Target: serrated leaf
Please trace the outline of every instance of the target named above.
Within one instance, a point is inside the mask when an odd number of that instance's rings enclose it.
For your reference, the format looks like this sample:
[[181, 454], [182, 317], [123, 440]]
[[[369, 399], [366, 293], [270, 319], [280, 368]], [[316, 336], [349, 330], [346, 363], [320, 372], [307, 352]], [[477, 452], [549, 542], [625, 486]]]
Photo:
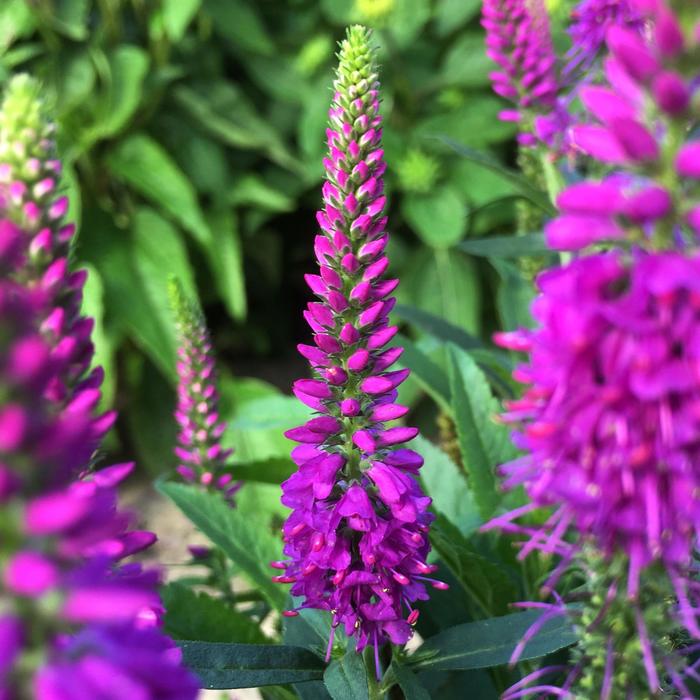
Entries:
[[516, 600], [517, 588], [504, 570], [475, 551], [459, 530], [443, 514], [439, 514], [431, 527], [430, 536], [431, 542], [441, 559], [451, 571], [462, 587], [470, 602], [470, 608], [477, 617], [488, 617], [502, 615], [506, 613], [510, 604]]
[[193, 486], [175, 483], [161, 482], [157, 488], [172, 500], [191, 521], [240, 568], [241, 572], [256, 586], [271, 606], [278, 610], [283, 610], [287, 599], [286, 591], [281, 585], [272, 583], [269, 562], [280, 558], [281, 552], [281, 542], [268, 530], [261, 526], [259, 513], [255, 516], [242, 507], [232, 509], [224, 501], [220, 494], [204, 492]]
[[542, 232], [515, 236], [495, 236], [467, 239], [457, 245], [461, 250], [471, 255], [490, 258], [517, 258], [527, 256], [534, 256], [551, 254], [551, 250], [546, 246]]
[[161, 591], [161, 597], [166, 610], [164, 621], [164, 632], [175, 640], [194, 640], [208, 642], [229, 642], [235, 639], [237, 643], [254, 644], [264, 644], [266, 639], [255, 621], [238, 611], [233, 606], [202, 592], [196, 592], [178, 582], [166, 585]]
[[334, 700], [369, 700], [369, 690], [367, 672], [362, 655], [351, 648], [339, 659], [334, 659], [326, 669], [323, 679], [328, 692]]
[[501, 499], [495, 472], [497, 466], [509, 460], [514, 454], [506, 427], [495, 423], [494, 418], [500, 407], [492, 394], [485, 376], [471, 357], [455, 345], [450, 345], [449, 350], [449, 372], [454, 416], [461, 453], [479, 511], [484, 521], [491, 517]]
[[445, 452], [425, 438], [418, 436], [413, 443], [414, 447], [424, 458], [425, 462], [420, 471], [420, 476], [428, 495], [432, 498], [435, 509], [446, 517], [458, 528], [461, 533], [467, 534], [473, 532], [482, 522], [476, 507], [473, 495], [468, 485], [466, 477]]
[[319, 680], [323, 677], [324, 665], [321, 659], [308, 650], [298, 647], [279, 645], [256, 645], [190, 641], [180, 642], [184, 664], [197, 674], [202, 683], [202, 687], [209, 689], [224, 689], [247, 688]]
[[[539, 619], [541, 611], [533, 610], [459, 625], [448, 629], [428, 639], [405, 663], [415, 671], [430, 670], [466, 670], [492, 667], [507, 664], [516, 646], [530, 626]], [[521, 661], [538, 658], [571, 645], [578, 639], [568, 616], [560, 616], [545, 623], [541, 630], [526, 646], [520, 657]]]
[[107, 157], [107, 164], [112, 173], [126, 182], [147, 199], [158, 206], [188, 231], [198, 241], [206, 248], [211, 244], [211, 235], [198, 203], [195, 191], [190, 182], [162, 146], [144, 133], [136, 133], [119, 142]]
[[448, 136], [441, 139], [461, 156], [498, 174], [513, 185], [516, 190], [524, 197], [538, 206], [549, 216], [556, 214], [546, 193], [532, 186], [528, 180], [521, 174], [506, 167], [489, 154], [476, 150], [472, 147], [461, 143]]

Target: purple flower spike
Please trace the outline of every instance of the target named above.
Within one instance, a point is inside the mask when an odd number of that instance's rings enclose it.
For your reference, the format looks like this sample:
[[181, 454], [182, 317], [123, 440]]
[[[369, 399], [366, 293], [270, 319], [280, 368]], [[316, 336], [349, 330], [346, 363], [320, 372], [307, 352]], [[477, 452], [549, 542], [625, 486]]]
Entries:
[[518, 121], [521, 125], [520, 143], [524, 146], [533, 146], [537, 141], [532, 131], [545, 143], [555, 148], [556, 141], [561, 141], [568, 126], [568, 114], [556, 97], [560, 87], [556, 72], [556, 57], [552, 43], [549, 25], [549, 18], [543, 0], [483, 0], [482, 24], [486, 31], [487, 55], [499, 66], [499, 70], [492, 72], [490, 76], [494, 92], [515, 104], [517, 110], [504, 110], [500, 116], [503, 121]]
[[[629, 0], [631, 10], [649, 29], [643, 33], [635, 22], [607, 22], [606, 39], [610, 54], [603, 63], [606, 84], [582, 87], [579, 96], [592, 118], [592, 122], [579, 124], [571, 128], [571, 146], [616, 173], [601, 183], [575, 184], [559, 196], [560, 217], [549, 223], [545, 232], [550, 247], [564, 251], [575, 251], [600, 243], [609, 244], [623, 239], [649, 249], [696, 246], [698, 238], [691, 211], [697, 200], [695, 189], [700, 172], [697, 143], [690, 141], [697, 121], [692, 113], [692, 97], [697, 87], [697, 71], [692, 59], [694, 48], [691, 38], [684, 35], [680, 22], [662, 0], [647, 3]], [[583, 207], [569, 204], [587, 186], [590, 197]], [[614, 189], [620, 201], [610, 207], [609, 192]]]
[[[51, 156], [53, 129], [45, 120], [37, 85], [27, 76], [12, 79], [0, 112], [0, 391], [0, 504], [2, 508], [3, 568], [0, 577], [3, 610], [0, 619], [0, 698], [36, 697], [40, 700], [86, 697], [195, 698], [196, 682], [180, 664], [177, 650], [158, 629], [163, 612], [158, 593], [160, 573], [124, 560], [154, 543], [154, 534], [130, 529], [132, 516], [117, 509], [117, 487], [134, 465], [122, 464], [94, 471], [94, 453], [114, 418], [112, 412], [95, 418], [95, 408], [100, 398], [101, 371], [86, 373], [92, 358], [91, 321], [78, 315], [85, 274], [70, 272], [67, 260], [70, 231], [60, 224], [68, 203], [54, 193], [59, 186], [60, 164]], [[111, 644], [87, 644], [98, 636], [111, 639]], [[178, 688], [170, 693], [166, 678]]]
[[215, 363], [210, 336], [201, 310], [195, 302], [187, 298], [179, 280], [172, 280], [169, 287], [171, 303], [175, 315], [178, 335], [177, 368], [178, 377], [176, 419], [179, 426], [178, 445], [174, 452], [181, 462], [176, 471], [185, 481], [198, 483], [206, 488], [222, 491], [231, 504], [242, 483], [233, 481], [230, 474], [229, 459], [234, 450], [222, 448], [221, 439], [227, 424], [219, 418]]
[[572, 42], [572, 47], [568, 55], [570, 59], [564, 70], [565, 75], [582, 72], [589, 70], [598, 57], [605, 42], [606, 35], [609, 28], [615, 26], [625, 27], [637, 32], [641, 32], [643, 25], [643, 19], [630, 0], [582, 0], [571, 12], [572, 21], [569, 30]]
[[396, 403], [398, 386], [408, 377], [408, 370], [390, 371], [401, 350], [386, 345], [397, 330], [388, 323], [396, 281], [383, 278], [388, 262], [383, 252], [387, 239], [382, 176], [384, 172], [378, 78], [368, 29], [355, 25], [341, 45], [333, 103], [329, 111], [327, 181], [323, 188], [325, 208], [317, 214], [322, 233], [315, 241], [320, 275], [306, 278], [318, 301], [309, 304], [306, 318], [313, 331], [316, 347], [301, 346], [301, 353], [310, 360], [316, 378], [296, 381], [293, 392], [319, 415], [286, 435], [301, 444], [291, 452], [299, 470], [283, 484], [282, 502], [294, 510], [284, 526], [286, 561], [274, 563], [285, 572], [273, 580], [292, 584], [291, 593], [304, 599], [300, 606], [331, 611], [333, 629], [342, 624], [347, 634], [356, 636], [358, 649], [388, 641], [401, 645], [410, 638], [417, 615], [411, 604], [428, 598], [425, 585], [445, 586], [429, 576], [435, 568], [427, 564], [430, 499], [423, 495], [414, 475], [423, 461], [417, 453], [399, 446], [417, 435], [414, 428], [385, 426], [408, 410]]

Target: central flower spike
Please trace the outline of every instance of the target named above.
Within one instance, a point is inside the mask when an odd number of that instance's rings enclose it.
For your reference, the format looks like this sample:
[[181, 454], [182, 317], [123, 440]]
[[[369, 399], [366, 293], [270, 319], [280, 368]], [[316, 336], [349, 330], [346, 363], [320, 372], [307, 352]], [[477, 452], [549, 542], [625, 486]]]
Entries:
[[293, 510], [284, 527], [286, 561], [272, 563], [285, 572], [274, 580], [293, 584], [291, 593], [304, 599], [300, 607], [329, 610], [333, 617], [333, 629], [343, 623], [347, 634], [356, 636], [358, 652], [368, 644], [377, 646], [387, 640], [403, 645], [410, 637], [418, 614], [412, 607], [414, 601], [427, 599], [426, 583], [442, 589], [446, 585], [429, 577], [436, 567], [425, 563], [429, 551], [428, 528], [433, 516], [427, 510], [431, 500], [423, 495], [415, 477], [423, 461], [418, 453], [400, 446], [418, 434], [416, 427], [387, 427], [387, 423], [405, 415], [409, 409], [396, 403], [398, 386], [407, 378], [409, 370], [389, 370], [402, 353], [402, 347], [386, 347], [398, 330], [387, 321], [395, 300], [391, 295], [399, 280], [384, 278], [388, 266], [386, 225], [378, 75], [368, 29], [358, 26], [350, 28], [341, 47], [327, 134], [330, 155], [324, 162], [327, 179], [323, 187], [324, 208], [316, 215], [321, 229], [314, 246], [321, 273], [305, 277], [317, 300], [308, 304], [305, 316], [314, 334], [314, 345], [298, 346], [314, 370], [315, 378], [296, 381], [294, 395], [318, 413], [303, 426], [288, 431], [286, 436], [300, 443], [291, 454], [299, 470], [283, 484], [282, 502]]

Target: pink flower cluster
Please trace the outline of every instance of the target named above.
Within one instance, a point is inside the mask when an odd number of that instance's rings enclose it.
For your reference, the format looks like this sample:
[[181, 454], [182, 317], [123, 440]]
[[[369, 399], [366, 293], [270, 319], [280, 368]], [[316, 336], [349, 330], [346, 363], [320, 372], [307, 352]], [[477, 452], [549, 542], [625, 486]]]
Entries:
[[[0, 526], [0, 554], [4, 563], [0, 585], [4, 604], [0, 613], [0, 699], [32, 696], [42, 700], [98, 696], [116, 681], [128, 697], [188, 699], [197, 695], [197, 681], [179, 665], [179, 651], [158, 629], [162, 610], [157, 591], [159, 573], [123, 559], [148, 547], [156, 538], [152, 533], [130, 529], [131, 517], [117, 508], [116, 486], [127, 476], [133, 465], [123, 464], [97, 470], [93, 462], [95, 450], [115, 418], [112, 412], [96, 416], [102, 373], [88, 370], [92, 361], [91, 322], [79, 314], [85, 274], [71, 272], [67, 261], [73, 228], [63, 222], [68, 207], [66, 197], [57, 196], [61, 164], [54, 158], [53, 127], [45, 121], [36, 83], [21, 75], [10, 82], [0, 114], [0, 334], [0, 502], [4, 513]], [[131, 641], [144, 652], [139, 661], [132, 658]]]

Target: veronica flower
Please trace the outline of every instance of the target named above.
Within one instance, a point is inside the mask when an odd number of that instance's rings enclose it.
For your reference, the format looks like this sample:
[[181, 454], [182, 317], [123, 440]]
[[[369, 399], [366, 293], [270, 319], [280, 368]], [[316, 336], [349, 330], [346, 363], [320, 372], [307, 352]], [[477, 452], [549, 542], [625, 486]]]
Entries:
[[[36, 155], [53, 149], [36, 85], [26, 77], [12, 80], [0, 114], [0, 142], [11, 155], [10, 177], [0, 190], [0, 382], [0, 499], [3, 509], [0, 538], [3, 548], [3, 569], [0, 575], [3, 608], [0, 617], [0, 698], [33, 696], [41, 700], [86, 697], [112, 692], [115, 678], [131, 677], [127, 695], [148, 700], [161, 698], [163, 682], [127, 670], [131, 650], [115, 648], [141, 638], [141, 646], [159, 651], [150, 657], [186, 699], [196, 696], [197, 683], [179, 664], [179, 651], [157, 629], [163, 611], [157, 592], [160, 574], [123, 559], [148, 547], [156, 538], [152, 533], [130, 529], [132, 517], [117, 508], [116, 486], [127, 476], [133, 465], [118, 465], [97, 471], [91, 467], [93, 452], [112, 419], [95, 418], [93, 412], [99, 397], [100, 373], [85, 374], [91, 354], [90, 323], [77, 315], [83, 278], [68, 271], [64, 248], [47, 246], [41, 264], [36, 259], [37, 221], [46, 224], [47, 240], [54, 240], [55, 202], [38, 193], [33, 177], [50, 167]], [[70, 680], [79, 668], [90, 674], [91, 684], [77, 690]], [[58, 309], [66, 324], [52, 324]], [[112, 638], [111, 646], [86, 641]]]
[[641, 32], [643, 25], [642, 15], [634, 6], [634, 0], [581, 0], [571, 12], [572, 20], [568, 31], [572, 42], [572, 47], [569, 53], [570, 60], [564, 70], [566, 74], [576, 73], [588, 70], [599, 56], [605, 42], [607, 32], [613, 25], [628, 28], [636, 32]]
[[226, 423], [220, 420], [218, 409], [218, 394], [216, 386], [215, 364], [210, 336], [201, 310], [197, 304], [186, 297], [181, 285], [177, 280], [172, 280], [170, 287], [171, 303], [175, 312], [179, 346], [177, 366], [178, 378], [176, 419], [180, 428], [175, 453], [182, 462], [176, 469], [185, 480], [223, 491], [228, 499], [232, 500], [241, 483], [232, 481], [227, 462], [233, 451], [222, 447], [221, 437], [226, 428]]
[[342, 43], [327, 133], [329, 154], [325, 161], [324, 207], [317, 216], [321, 231], [314, 244], [320, 274], [305, 277], [317, 300], [310, 303], [304, 315], [312, 330], [314, 344], [298, 346], [314, 370], [314, 378], [296, 381], [293, 393], [317, 414], [304, 425], [287, 432], [288, 437], [300, 443], [291, 454], [300, 469], [283, 484], [282, 502], [294, 510], [284, 526], [286, 560], [272, 564], [285, 572], [275, 580], [292, 585], [291, 593], [304, 599], [300, 606], [331, 611], [333, 629], [342, 624], [347, 634], [356, 636], [358, 651], [370, 644], [376, 648], [383, 642], [406, 643], [418, 616], [414, 601], [427, 599], [426, 584], [442, 589], [446, 585], [430, 577], [436, 567], [425, 562], [428, 554], [429, 499], [423, 495], [415, 477], [423, 461], [419, 454], [401, 445], [417, 435], [416, 427], [390, 427], [386, 424], [405, 415], [409, 409], [396, 403], [398, 386], [406, 379], [409, 370], [391, 370], [403, 349], [388, 344], [398, 329], [387, 320], [395, 301], [391, 294], [399, 281], [384, 277], [388, 266], [386, 224], [378, 76], [368, 30], [355, 25]]
[[693, 126], [698, 123], [691, 110], [691, 99], [697, 87], [698, 71], [692, 62], [681, 60], [697, 49], [697, 38], [684, 33], [678, 20], [668, 7], [659, 2], [650, 18], [650, 33], [646, 39], [631, 29], [613, 25], [606, 34], [610, 55], [604, 62], [605, 84], [585, 87], [580, 91], [581, 98], [593, 121], [572, 127], [572, 142], [576, 148], [614, 173], [604, 180], [579, 183], [561, 193], [558, 203], [561, 215], [549, 224], [545, 232], [549, 246], [559, 250], [578, 250], [597, 243], [624, 240], [634, 242], [646, 248], [666, 248], [694, 243], [700, 231], [700, 208], [693, 193], [700, 173], [697, 166], [700, 144], [693, 135]]
[[517, 121], [521, 123], [519, 141], [522, 145], [531, 146], [537, 142], [532, 130], [546, 143], [554, 144], [557, 136], [561, 136], [567, 125], [568, 116], [558, 100], [559, 82], [556, 72], [556, 55], [553, 48], [549, 25], [549, 19], [543, 0], [483, 0], [482, 23], [486, 31], [487, 55], [499, 66], [499, 70], [492, 72], [490, 76], [494, 91], [514, 104], [516, 109], [503, 111], [499, 118], [508, 121]]
[[[514, 441], [525, 454], [502, 468], [507, 489], [523, 484], [531, 502], [522, 509], [500, 516], [488, 526], [526, 535], [520, 557], [536, 550], [559, 558], [543, 589], [554, 594], [555, 603], [546, 605], [547, 615], [568, 614], [575, 619], [581, 638], [563, 686], [539, 686], [542, 669], [509, 690], [509, 700], [533, 694], [607, 699], [656, 696], [673, 686], [684, 697], [691, 697], [684, 679], [695, 672], [672, 647], [671, 634], [700, 639], [700, 587], [696, 580], [694, 558], [700, 526], [700, 415], [696, 408], [700, 392], [700, 264], [689, 215], [694, 206], [693, 144], [687, 140], [694, 121], [688, 109], [693, 77], [669, 72], [670, 65], [685, 66], [684, 51], [692, 51], [693, 38], [685, 34], [672, 11], [662, 3], [634, 4], [649, 14], [650, 38], [616, 26], [607, 31], [611, 55], [604, 66], [611, 85], [585, 88], [581, 96], [600, 124], [574, 127], [574, 140], [591, 156], [617, 168], [606, 180], [575, 184], [558, 198], [561, 215], [547, 227], [547, 241], [557, 249], [577, 250], [602, 241], [621, 246], [574, 260], [538, 276], [539, 295], [533, 306], [537, 329], [498, 335], [498, 343], [529, 355], [528, 363], [517, 368], [514, 377], [529, 386], [522, 398], [507, 403], [503, 420], [516, 426]], [[564, 576], [578, 578], [589, 595], [581, 612], [568, 610], [555, 590]], [[541, 527], [520, 523], [518, 518], [540, 506], [553, 511]]]

